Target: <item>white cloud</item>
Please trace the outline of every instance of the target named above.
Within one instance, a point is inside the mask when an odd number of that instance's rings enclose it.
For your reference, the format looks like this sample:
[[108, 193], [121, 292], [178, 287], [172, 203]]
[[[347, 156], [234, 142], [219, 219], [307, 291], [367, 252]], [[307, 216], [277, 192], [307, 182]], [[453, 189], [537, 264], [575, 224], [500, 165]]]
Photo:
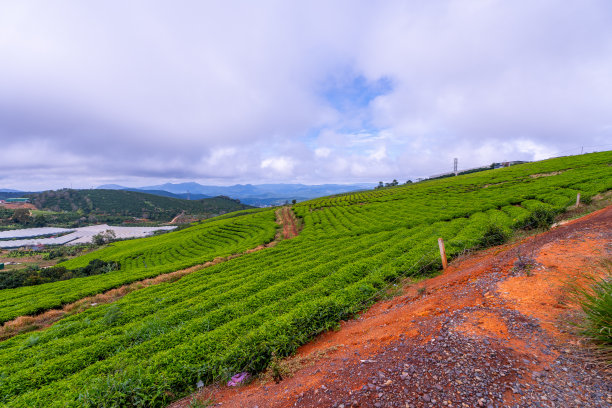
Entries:
[[369, 151], [368, 159], [379, 161], [386, 159], [387, 157], [387, 153], [386, 146], [384, 145], [380, 145], [382, 146], [378, 146], [376, 149]]
[[315, 152], [315, 156], [318, 158], [328, 158], [332, 151], [330, 148], [324, 147], [319, 147], [314, 150]]
[[270, 169], [282, 176], [289, 176], [292, 172], [295, 165], [294, 161], [290, 158], [286, 157], [275, 157], [266, 159], [261, 162], [261, 169]]
[[[189, 180], [220, 183], [284, 181], [374, 181], [444, 172], [455, 157], [468, 167], [502, 160], [543, 158], [582, 145], [606, 145], [612, 114], [612, 5], [606, 0], [555, 2], [551, 0], [520, 2], [466, 0], [358, 2], [353, 1], [292, 3], [276, 2], [199, 2], [165, 3], [108, 1], [94, 4], [65, 0], [52, 3], [41, 1], [2, 2], [0, 10], [0, 158], [6, 159], [1, 187], [28, 188], [28, 183], [44, 183], [62, 185], [64, 170], [81, 175], [84, 188], [97, 180]], [[387, 77], [392, 85], [391, 91], [346, 112], [325, 99], [324, 85], [331, 80], [349, 84], [356, 74], [370, 84]]]

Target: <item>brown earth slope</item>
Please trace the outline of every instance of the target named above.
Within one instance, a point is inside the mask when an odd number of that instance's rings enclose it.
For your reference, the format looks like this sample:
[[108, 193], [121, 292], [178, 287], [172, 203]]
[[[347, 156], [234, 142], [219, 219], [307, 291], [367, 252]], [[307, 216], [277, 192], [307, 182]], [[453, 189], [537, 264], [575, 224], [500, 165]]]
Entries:
[[[612, 256], [612, 206], [557, 227], [545, 233], [454, 261], [442, 275], [407, 287], [401, 296], [379, 303], [357, 319], [342, 323], [340, 330], [326, 333], [300, 349], [295, 356], [280, 363], [285, 379], [276, 384], [269, 375], [263, 375], [248, 385], [239, 387], [211, 386], [202, 389], [196, 396], [200, 401], [210, 400], [215, 406], [261, 408], [314, 407], [612, 407], [612, 377], [609, 370], [590, 361], [588, 349], [567, 323], [580, 317], [577, 307], [568, 300], [568, 285], [586, 282], [584, 272], [599, 275], [609, 273]], [[176, 408], [189, 406], [193, 396], [171, 405]], [[524, 268], [518, 263], [519, 257], [528, 265]]]

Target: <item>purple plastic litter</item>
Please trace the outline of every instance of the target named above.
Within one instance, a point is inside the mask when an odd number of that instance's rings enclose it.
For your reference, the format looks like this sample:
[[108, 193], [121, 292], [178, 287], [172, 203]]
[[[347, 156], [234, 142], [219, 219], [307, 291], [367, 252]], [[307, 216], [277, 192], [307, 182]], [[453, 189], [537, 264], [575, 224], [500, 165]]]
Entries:
[[243, 372], [233, 376], [227, 384], [227, 386], [236, 386], [240, 384], [249, 378], [250, 376], [247, 372]]

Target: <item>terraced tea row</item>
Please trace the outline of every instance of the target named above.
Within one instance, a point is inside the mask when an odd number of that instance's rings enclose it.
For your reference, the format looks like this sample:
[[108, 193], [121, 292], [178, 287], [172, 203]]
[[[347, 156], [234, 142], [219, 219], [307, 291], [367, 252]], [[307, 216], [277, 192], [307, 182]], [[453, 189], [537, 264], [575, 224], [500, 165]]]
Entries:
[[121, 270], [100, 275], [0, 291], [0, 323], [7, 321], [19, 316], [32, 314], [60, 306], [64, 304], [132, 282], [211, 261], [215, 258], [242, 252], [270, 241], [274, 238], [277, 227], [273, 210], [238, 217], [209, 221], [183, 230], [158, 236], [136, 240], [117, 242], [105, 248], [60, 264], [68, 268], [76, 268], [85, 266], [93, 259], [113, 260], [121, 264]]

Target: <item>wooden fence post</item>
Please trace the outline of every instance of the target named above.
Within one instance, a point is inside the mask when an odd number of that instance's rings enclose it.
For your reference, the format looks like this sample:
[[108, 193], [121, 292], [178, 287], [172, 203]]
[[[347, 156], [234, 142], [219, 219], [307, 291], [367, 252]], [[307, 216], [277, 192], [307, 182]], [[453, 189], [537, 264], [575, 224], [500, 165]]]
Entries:
[[441, 259], [442, 261], [443, 269], [446, 270], [447, 268], [447, 260], [444, 243], [443, 238], [438, 238], [438, 241]]
[[579, 206], [580, 205], [580, 201], [581, 195], [580, 193], [577, 193], [576, 206]]

